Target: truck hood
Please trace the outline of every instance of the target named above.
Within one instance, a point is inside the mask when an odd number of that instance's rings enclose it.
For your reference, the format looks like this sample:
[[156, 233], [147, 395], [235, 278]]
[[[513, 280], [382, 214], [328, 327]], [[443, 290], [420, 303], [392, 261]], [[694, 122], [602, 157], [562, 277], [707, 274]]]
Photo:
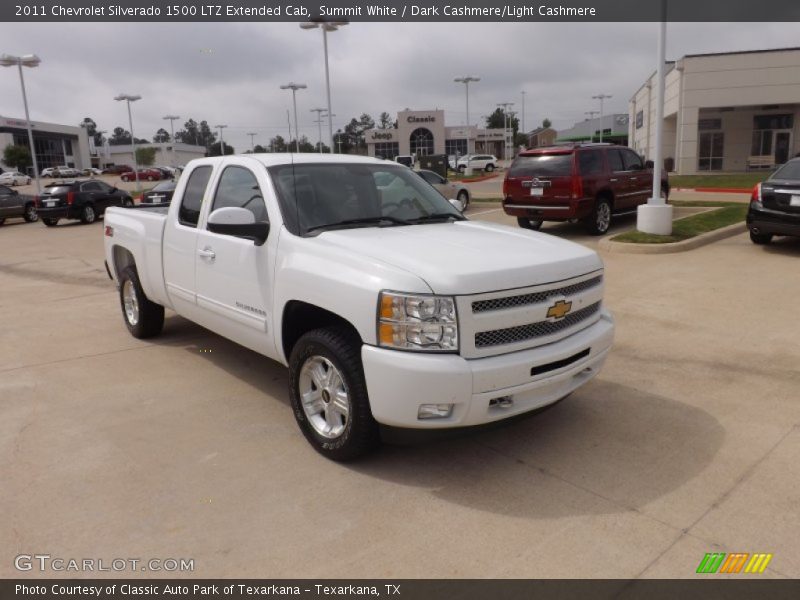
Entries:
[[581, 245], [546, 234], [491, 223], [471, 221], [422, 225], [338, 230], [322, 232], [317, 238], [320, 243], [329, 244], [362, 256], [368, 256], [421, 277], [435, 293], [451, 295], [473, 294], [545, 284], [585, 274], [602, 268], [602, 262], [597, 253]]

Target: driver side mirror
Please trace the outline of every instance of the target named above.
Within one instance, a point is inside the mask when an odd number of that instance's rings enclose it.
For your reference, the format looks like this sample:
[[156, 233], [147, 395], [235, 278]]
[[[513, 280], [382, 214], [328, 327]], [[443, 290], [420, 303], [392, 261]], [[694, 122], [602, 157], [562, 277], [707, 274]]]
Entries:
[[256, 246], [262, 246], [268, 237], [270, 227], [268, 222], [256, 222], [253, 213], [247, 209], [236, 207], [225, 207], [214, 210], [209, 216], [207, 227], [209, 231], [220, 234], [253, 239]]

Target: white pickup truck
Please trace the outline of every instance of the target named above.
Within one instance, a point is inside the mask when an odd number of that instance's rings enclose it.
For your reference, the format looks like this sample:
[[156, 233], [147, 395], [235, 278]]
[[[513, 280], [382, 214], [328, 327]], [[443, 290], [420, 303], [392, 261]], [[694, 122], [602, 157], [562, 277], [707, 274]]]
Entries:
[[198, 159], [187, 165], [168, 208], [108, 208], [105, 218], [105, 254], [109, 272], [118, 287], [124, 321], [133, 336], [144, 339], [162, 331], [165, 308], [290, 368], [290, 397], [296, 421], [314, 449], [333, 460], [347, 460], [368, 452], [379, 443], [379, 424], [405, 428], [454, 428], [488, 423], [549, 405], [570, 394], [598, 373], [612, 344], [614, 321], [603, 305], [603, 265], [595, 251], [539, 232], [469, 220], [413, 171], [391, 162], [362, 157], [310, 154], [265, 154]]

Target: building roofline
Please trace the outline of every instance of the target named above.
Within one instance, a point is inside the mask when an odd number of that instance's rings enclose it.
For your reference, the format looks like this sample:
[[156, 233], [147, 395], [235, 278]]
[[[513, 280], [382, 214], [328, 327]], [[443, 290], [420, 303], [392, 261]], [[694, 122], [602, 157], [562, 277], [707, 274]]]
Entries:
[[770, 53], [779, 52], [800, 51], [800, 47], [787, 47], [783, 48], [762, 49], [752, 50], [732, 51], [724, 52], [693, 54], [687, 54], [682, 58], [692, 58], [701, 57], [720, 56], [742, 54]]

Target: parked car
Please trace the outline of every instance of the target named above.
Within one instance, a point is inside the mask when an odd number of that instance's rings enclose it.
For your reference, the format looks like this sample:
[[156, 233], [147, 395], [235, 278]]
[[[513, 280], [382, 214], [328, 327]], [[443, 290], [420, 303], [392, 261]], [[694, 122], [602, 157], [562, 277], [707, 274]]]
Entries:
[[174, 170], [165, 167], [157, 166], [151, 168], [158, 170], [161, 174], [161, 179], [174, 179]]
[[497, 166], [498, 160], [496, 156], [485, 154], [475, 154], [465, 156], [459, 159], [457, 163], [457, 169], [463, 172], [468, 167], [474, 169], [483, 170], [486, 172], [493, 172]]
[[533, 232], [518, 232], [499, 224], [469, 221], [409, 168], [374, 158], [311, 154], [264, 154], [197, 159], [188, 163], [169, 208], [109, 209], [104, 225], [105, 258], [109, 274], [118, 287], [122, 321], [134, 338], [150, 338], [162, 332], [166, 307], [219, 334], [289, 367], [288, 394], [299, 428], [316, 451], [333, 460], [350, 460], [369, 452], [379, 443], [379, 424], [418, 429], [450, 429], [494, 422], [551, 405], [590, 381], [599, 372], [611, 348], [615, 323], [604, 305], [603, 264], [596, 252], [582, 245]]
[[[525, 150], [520, 153], [509, 168], [503, 183], [503, 207], [506, 214], [516, 217], [520, 228], [539, 229], [544, 221], [581, 220], [592, 235], [602, 235], [608, 231], [613, 217], [635, 212], [638, 205], [646, 203], [652, 194], [653, 171], [651, 161], [646, 161], [632, 149], [610, 144], [572, 144]], [[661, 196], [668, 199], [670, 189], [666, 171], [662, 171]]]
[[[163, 179], [163, 173], [159, 170], [155, 168], [143, 168], [138, 170], [138, 181], [155, 181]], [[136, 174], [132, 169], [131, 171], [123, 173], [120, 177], [123, 182], [136, 181]]]
[[40, 172], [40, 176], [43, 177], [54, 177], [53, 172], [54, 174], [55, 168], [51, 167], [49, 167], [44, 169]]
[[454, 183], [434, 172], [429, 170], [419, 170], [417, 173], [447, 199], [454, 199], [458, 201], [462, 213], [469, 206], [470, 200], [470, 194], [468, 189], [464, 184]]
[[132, 172], [133, 168], [127, 165], [113, 165], [102, 169], [101, 173], [104, 174], [120, 175], [127, 172]]
[[0, 184], [13, 186], [20, 185], [27, 185], [31, 183], [31, 177], [17, 171], [7, 171], [0, 174]]
[[413, 155], [399, 155], [394, 158], [394, 161], [405, 166], [413, 168], [415, 161]]
[[133, 198], [126, 192], [97, 180], [77, 180], [48, 184], [44, 189], [41, 196], [37, 198], [37, 208], [42, 221], [48, 227], [56, 226], [60, 219], [80, 220], [85, 223], [93, 223], [109, 206], [134, 207]]
[[5, 185], [0, 185], [0, 225], [4, 224], [7, 218], [21, 217], [27, 222], [35, 222], [38, 218], [35, 202], [33, 197], [19, 194], [18, 192]]
[[141, 202], [143, 204], [169, 204], [171, 200], [177, 185], [175, 181], [165, 181], [156, 185], [153, 189], [148, 191], [143, 194]]
[[91, 167], [90, 168], [84, 169], [82, 172], [83, 175], [90, 176], [102, 175], [102, 170], [97, 168]]
[[60, 166], [53, 169], [52, 177], [57, 178], [68, 178], [79, 177], [82, 173], [77, 169], [71, 167], [65, 166]]
[[775, 235], [784, 236], [800, 236], [800, 158], [793, 158], [779, 168], [763, 182], [756, 185], [753, 190], [746, 220], [752, 242], [759, 245], [770, 243]]

